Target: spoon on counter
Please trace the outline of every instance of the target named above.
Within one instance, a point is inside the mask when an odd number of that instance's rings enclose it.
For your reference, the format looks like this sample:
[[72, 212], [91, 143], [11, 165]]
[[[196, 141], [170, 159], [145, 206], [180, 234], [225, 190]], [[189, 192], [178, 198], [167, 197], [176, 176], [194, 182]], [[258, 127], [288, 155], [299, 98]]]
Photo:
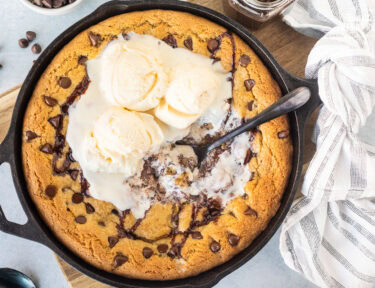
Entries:
[[255, 128], [259, 125], [269, 121], [283, 115], [296, 110], [302, 106], [307, 103], [310, 98], [311, 94], [310, 90], [306, 87], [299, 87], [282, 97], [277, 101], [254, 117], [250, 119], [245, 123], [210, 143], [205, 145], [195, 145], [187, 143], [183, 141], [179, 141], [175, 144], [191, 146], [197, 156], [198, 160], [198, 168], [209, 152], [216, 148], [221, 146], [224, 143], [245, 132]]
[[0, 288], [37, 288], [37, 287], [29, 277], [21, 272], [13, 269], [7, 268], [0, 268]]

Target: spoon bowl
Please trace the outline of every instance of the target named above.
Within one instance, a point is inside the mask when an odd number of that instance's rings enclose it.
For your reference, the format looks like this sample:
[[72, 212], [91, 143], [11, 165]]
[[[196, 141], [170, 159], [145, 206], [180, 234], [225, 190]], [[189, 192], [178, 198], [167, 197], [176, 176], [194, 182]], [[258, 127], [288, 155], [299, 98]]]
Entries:
[[1, 268], [0, 271], [0, 288], [37, 288], [37, 287], [29, 277], [21, 272], [13, 269], [7, 268]]

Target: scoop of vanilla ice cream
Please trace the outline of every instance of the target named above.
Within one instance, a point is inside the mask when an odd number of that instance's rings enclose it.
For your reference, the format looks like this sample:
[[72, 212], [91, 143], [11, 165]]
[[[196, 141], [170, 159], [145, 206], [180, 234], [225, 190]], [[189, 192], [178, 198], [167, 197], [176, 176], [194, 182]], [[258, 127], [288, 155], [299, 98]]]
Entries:
[[164, 140], [163, 134], [160, 128], [154, 119], [152, 115], [133, 111], [129, 111], [120, 107], [112, 107], [105, 111], [97, 120], [94, 125], [92, 132], [87, 136], [86, 155], [87, 167], [92, 171], [100, 171], [112, 173], [123, 173], [126, 175], [132, 175], [141, 168], [142, 160], [145, 153], [159, 146]]
[[217, 98], [221, 101], [231, 95], [231, 84], [226, 80], [228, 74], [223, 68], [212, 64], [210, 59], [204, 58], [200, 55], [191, 54], [188, 55], [191, 61], [182, 63], [174, 68], [169, 86], [163, 99], [154, 111], [155, 116], [165, 123], [175, 128], [184, 129], [188, 127], [207, 111]]
[[152, 53], [144, 53], [149, 51], [144, 47], [143, 42], [139, 42], [139, 45], [133, 45], [129, 48], [126, 40], [116, 40], [109, 44], [103, 52], [101, 58], [101, 89], [105, 96], [115, 105], [119, 105], [132, 110], [141, 111], [145, 111], [153, 108], [159, 104], [160, 99], [164, 96], [168, 82], [168, 78], [157, 56]]

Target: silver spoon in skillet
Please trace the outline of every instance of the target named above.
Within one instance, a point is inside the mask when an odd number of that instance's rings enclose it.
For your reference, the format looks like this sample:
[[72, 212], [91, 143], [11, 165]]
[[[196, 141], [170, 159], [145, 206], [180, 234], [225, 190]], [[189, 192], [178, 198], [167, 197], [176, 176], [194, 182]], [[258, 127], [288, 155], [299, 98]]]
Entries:
[[269, 121], [283, 115], [298, 109], [306, 103], [307, 103], [310, 98], [311, 94], [310, 90], [306, 87], [300, 87], [290, 92], [281, 98], [276, 102], [270, 106], [254, 117], [250, 119], [245, 123], [224, 135], [219, 138], [213, 142], [209, 144], [203, 145], [197, 145], [189, 144], [183, 141], [175, 142], [179, 145], [184, 145], [191, 146], [197, 156], [198, 160], [198, 168], [200, 165], [210, 151], [220, 146], [224, 143], [243, 133], [252, 129], [259, 125]]
[[1, 268], [0, 271], [0, 288], [36, 288], [36, 286], [30, 278], [21, 272], [18, 271], [13, 269], [7, 268]]

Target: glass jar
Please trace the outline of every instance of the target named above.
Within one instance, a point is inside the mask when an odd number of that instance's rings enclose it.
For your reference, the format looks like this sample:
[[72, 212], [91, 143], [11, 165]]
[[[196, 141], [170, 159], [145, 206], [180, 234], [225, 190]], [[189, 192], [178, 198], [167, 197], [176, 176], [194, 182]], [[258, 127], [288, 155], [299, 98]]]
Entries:
[[228, 0], [230, 5], [236, 10], [245, 15], [258, 22], [264, 22], [278, 15], [290, 6], [295, 0]]

